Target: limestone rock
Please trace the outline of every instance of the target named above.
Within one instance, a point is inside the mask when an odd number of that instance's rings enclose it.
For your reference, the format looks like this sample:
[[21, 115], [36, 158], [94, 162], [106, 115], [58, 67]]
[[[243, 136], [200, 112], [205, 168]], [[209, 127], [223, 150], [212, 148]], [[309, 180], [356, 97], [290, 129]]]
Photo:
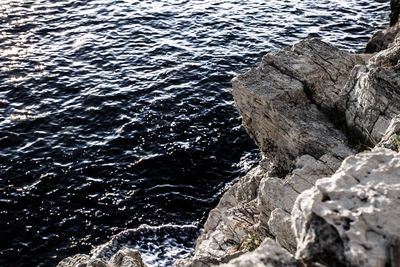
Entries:
[[307, 262], [318, 262], [325, 263], [330, 266], [372, 266], [376, 267], [385, 266], [397, 266], [398, 260], [400, 225], [397, 221], [400, 217], [400, 154], [384, 148], [378, 148], [372, 151], [366, 152], [347, 158], [337, 172], [332, 177], [319, 180], [313, 188], [302, 193], [297, 200], [292, 213], [294, 229], [298, 243], [297, 250], [297, 256]]
[[216, 208], [210, 211], [208, 218], [204, 226], [204, 231], [197, 241], [195, 257], [189, 261], [178, 261], [174, 266], [208, 266], [222, 262], [226, 262], [235, 257], [243, 253], [241, 246], [243, 244], [250, 233], [254, 233], [255, 217], [257, 213], [255, 200], [260, 180], [266, 175], [264, 171], [261, 167], [257, 167], [243, 177], [224, 194]]
[[259, 217], [260, 222], [258, 227], [266, 227], [265, 232], [269, 233], [269, 235], [275, 237], [280, 244], [289, 251], [294, 252], [296, 244], [295, 237], [290, 227], [285, 227], [290, 224], [288, 216], [291, 212], [294, 204], [300, 193], [312, 187], [318, 179], [332, 175], [340, 165], [341, 160], [327, 155], [322, 156], [319, 160], [309, 155], [303, 155], [296, 161], [295, 168], [284, 180], [276, 177], [267, 177], [261, 180], [259, 187], [259, 192], [257, 197], [258, 209], [261, 215]]
[[348, 81], [341, 94], [343, 95], [341, 107], [345, 114], [347, 125], [351, 131], [361, 136], [361, 140], [373, 145], [377, 144], [383, 136], [390, 123], [391, 119], [400, 113], [400, 69], [397, 63], [400, 58], [400, 40], [396, 40], [394, 44], [389, 48], [378, 53], [372, 57], [367, 65], [359, 65], [353, 68]]
[[270, 218], [268, 222], [268, 225], [272, 235], [274, 236], [278, 244], [285, 248], [290, 252], [294, 254], [296, 251], [296, 242], [295, 237], [291, 228], [291, 223], [292, 223], [290, 214], [281, 209], [277, 208], [271, 212]]
[[190, 260], [180, 260], [175, 263], [176, 267], [186, 266], [201, 267], [228, 261], [248, 251], [247, 244], [252, 242], [251, 238], [255, 236], [261, 240], [267, 237], [273, 237], [287, 250], [294, 252], [296, 245], [295, 237], [291, 228], [290, 213], [295, 200], [302, 191], [312, 187], [318, 179], [333, 174], [342, 160], [324, 155], [319, 159], [305, 155], [298, 159], [295, 165], [295, 170], [284, 179], [269, 176], [267, 172], [259, 166], [242, 178], [225, 193], [216, 208], [211, 211], [204, 227], [204, 231], [198, 240], [194, 258]]
[[387, 49], [392, 42], [393, 44], [393, 42], [400, 31], [400, 24], [398, 23], [382, 31], [379, 31], [374, 34], [368, 42], [366, 47], [365, 49], [365, 53], [374, 53]]
[[395, 151], [400, 152], [400, 115], [397, 115], [397, 116], [393, 118], [386, 132], [380, 142], [377, 146], [387, 148]]
[[90, 257], [89, 255], [79, 254], [67, 258], [61, 261], [56, 267], [147, 267], [143, 262], [139, 252], [135, 250], [129, 249], [120, 250], [108, 261], [95, 257]]
[[223, 267], [295, 267], [300, 266], [295, 258], [289, 253], [283, 249], [271, 239], [267, 238], [255, 251], [245, 254], [237, 258], [232, 260], [228, 264], [217, 265]]
[[339, 95], [340, 90], [347, 80], [349, 72], [355, 64], [364, 62], [364, 58], [347, 53], [316, 39], [307, 39], [291, 47], [275, 53], [266, 54], [260, 65], [246, 73], [237, 77], [232, 81], [234, 99], [243, 119], [243, 123], [247, 131], [261, 149], [267, 161], [272, 163], [272, 169], [279, 177], [283, 177], [294, 168], [294, 160], [301, 155], [308, 154], [318, 158], [330, 151], [332, 155], [342, 159], [351, 154], [351, 150], [347, 147], [344, 134], [337, 130], [324, 114], [318, 109], [317, 105], [326, 110], [332, 110]]
[[119, 251], [112, 257], [110, 261], [111, 265], [112, 265], [116, 267], [145, 267], [145, 264], [144, 264], [140, 254], [138, 251], [129, 249], [124, 249]]
[[86, 267], [88, 262], [90, 261], [90, 256], [83, 254], [78, 254], [64, 259], [56, 266], [59, 267]]
[[340, 165], [343, 159], [355, 152], [346, 143], [346, 138], [313, 102], [317, 102], [323, 108], [333, 110], [341, 89], [344, 85], [351, 69], [356, 63], [365, 62], [363, 57], [352, 55], [316, 39], [308, 39], [282, 51], [266, 55], [261, 65], [238, 77], [233, 80], [233, 92], [236, 103], [243, 117], [243, 121], [247, 130], [260, 147], [266, 160], [272, 160], [272, 166], [261, 165], [242, 178], [225, 193], [217, 207], [211, 211], [204, 227], [204, 231], [198, 240], [193, 260], [176, 262], [175, 266], [206, 266], [221, 262], [225, 262], [246, 252], [246, 246], [250, 243], [249, 236], [256, 236], [261, 239], [272, 237], [288, 250], [294, 252], [296, 245], [295, 237], [290, 227], [290, 215], [294, 202], [301, 192], [313, 186], [318, 179], [332, 175]]

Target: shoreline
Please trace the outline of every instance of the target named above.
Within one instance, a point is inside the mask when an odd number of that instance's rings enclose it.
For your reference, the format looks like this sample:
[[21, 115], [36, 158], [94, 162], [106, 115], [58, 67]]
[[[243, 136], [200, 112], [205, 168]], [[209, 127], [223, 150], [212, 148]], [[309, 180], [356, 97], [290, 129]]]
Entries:
[[[385, 177], [382, 189], [395, 194], [400, 182], [394, 175], [399, 168], [398, 139], [400, 121], [398, 116], [400, 92], [395, 90], [399, 77], [396, 73], [400, 43], [394, 39], [399, 31], [396, 23], [392, 28], [374, 35], [369, 45], [376, 54], [349, 54], [317, 39], [306, 39], [292, 46], [264, 56], [260, 65], [233, 79], [233, 95], [247, 131], [262, 151], [263, 159], [260, 164], [243, 177], [224, 194], [216, 208], [211, 211], [198, 240], [194, 258], [176, 262], [174, 266], [209, 266], [225, 263], [229, 266], [262, 266], [267, 262], [276, 266], [311, 266], [316, 263], [325, 266], [383, 266], [397, 263], [392, 257], [399, 247], [396, 232], [396, 215], [400, 214], [396, 199], [386, 193], [376, 196], [360, 196], [361, 192], [370, 193], [372, 183], [375, 187], [381, 177]], [[144, 266], [139, 253], [132, 250], [121, 250], [110, 256], [108, 262], [98, 257], [79, 254], [61, 261], [58, 266], [75, 266], [82, 264], [89, 266]], [[361, 214], [360, 205], [367, 205], [375, 216], [387, 215], [385, 223], [393, 228], [385, 229], [377, 218], [368, 219], [369, 224], [377, 226], [372, 230], [377, 236], [373, 240], [361, 241], [354, 237], [359, 232], [368, 234], [372, 229], [361, 225], [360, 218], [348, 211], [355, 210]], [[393, 208], [391, 217], [386, 211], [371, 204], [384, 198]], [[360, 152], [367, 146], [373, 146], [372, 151]], [[350, 197], [361, 200], [356, 203], [349, 203]], [[372, 259], [365, 258], [369, 252], [377, 257]], [[353, 168], [359, 165], [365, 168], [359, 172]], [[355, 181], [348, 182], [348, 177], [354, 177]], [[360, 146], [356, 146], [354, 140], [359, 140]], [[362, 174], [372, 172], [372, 177]], [[392, 95], [385, 95], [389, 88]], [[328, 260], [324, 259], [328, 254], [332, 256]], [[347, 189], [345, 196], [340, 195]], [[362, 190], [350, 190], [354, 187]], [[370, 164], [376, 161], [380, 164]]]

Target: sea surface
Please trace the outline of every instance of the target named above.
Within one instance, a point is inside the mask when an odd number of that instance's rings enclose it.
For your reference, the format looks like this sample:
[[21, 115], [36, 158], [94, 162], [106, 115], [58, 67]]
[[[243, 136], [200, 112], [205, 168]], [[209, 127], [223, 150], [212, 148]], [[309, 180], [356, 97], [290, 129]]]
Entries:
[[238, 73], [250, 68], [265, 54], [291, 44], [307, 36], [319, 37], [344, 49], [360, 53], [373, 32], [386, 26], [388, 21], [389, 1], [357, 0], [264, 0], [86, 0], [36, 0], [0, 0], [0, 266], [55, 266], [62, 258], [78, 253], [88, 253], [93, 246], [104, 243], [113, 235], [130, 228], [131, 240], [120, 240], [142, 251], [146, 262], [152, 266], [170, 266], [175, 258], [184, 257], [192, 253], [196, 236], [210, 209], [215, 206], [227, 186], [244, 173], [258, 160], [258, 151], [243, 129], [230, 92], [230, 80]]

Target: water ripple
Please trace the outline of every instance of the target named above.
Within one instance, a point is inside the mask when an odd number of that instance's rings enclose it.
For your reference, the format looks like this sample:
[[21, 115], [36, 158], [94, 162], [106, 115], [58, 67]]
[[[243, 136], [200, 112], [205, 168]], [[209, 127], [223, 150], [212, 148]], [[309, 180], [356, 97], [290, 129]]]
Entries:
[[[350, 51], [361, 51], [372, 32], [386, 25], [388, 10], [388, 1], [350, 0], [293, 1], [223, 0], [210, 1], [190, 0], [66, 0], [60, 1], [2, 0], [0, 8], [0, 265], [27, 266], [51, 266], [66, 256], [89, 251], [91, 246], [101, 244], [120, 231], [141, 225], [192, 224], [201, 225], [209, 209], [214, 206], [227, 185], [240, 175], [257, 160], [257, 151], [243, 130], [230, 93], [230, 80], [235, 74], [252, 66], [263, 54], [290, 44], [308, 36], [316, 36]], [[166, 254], [176, 257], [192, 252], [194, 238], [176, 243], [177, 250]], [[151, 258], [149, 250], [143, 247], [149, 262], [154, 265], [169, 265], [172, 257]], [[164, 255], [153, 249], [166, 240], [156, 235], [147, 240], [155, 255]], [[184, 230], [169, 232], [169, 238], [178, 239]], [[193, 236], [195, 231], [189, 229], [188, 235]]]

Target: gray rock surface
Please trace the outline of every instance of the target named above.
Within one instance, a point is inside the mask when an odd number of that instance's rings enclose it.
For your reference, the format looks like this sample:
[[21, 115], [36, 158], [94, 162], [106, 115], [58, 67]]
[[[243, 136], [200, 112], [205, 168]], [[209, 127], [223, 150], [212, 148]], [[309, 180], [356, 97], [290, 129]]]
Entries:
[[365, 49], [365, 53], [374, 53], [387, 49], [391, 43], [393, 43], [394, 40], [400, 31], [400, 24], [398, 23], [393, 25], [393, 26], [381, 31], [376, 32], [371, 38], [367, 44], [366, 48]]
[[400, 11], [400, 0], [391, 0], [390, 3], [391, 8], [390, 19], [390, 25], [387, 29], [376, 32], [371, 38], [367, 44], [365, 51], [365, 53], [374, 53], [388, 48], [389, 46], [394, 40], [396, 36], [400, 30], [400, 26], [398, 22]]
[[[204, 233], [199, 239], [194, 259], [178, 266], [208, 266], [221, 262], [226, 262], [247, 252], [244, 244], [248, 244], [247, 236], [256, 234], [261, 240], [267, 237], [273, 238], [288, 251], [294, 253], [305, 242], [290, 227], [293, 220], [291, 216], [293, 205], [302, 192], [314, 186], [319, 179], [333, 175], [345, 158], [357, 152], [346, 143], [349, 137], [337, 128], [337, 123], [344, 123], [349, 132], [362, 137], [359, 141], [375, 144], [382, 140], [382, 145], [394, 147], [399, 130], [397, 114], [400, 114], [397, 63], [400, 58], [400, 43], [394, 40], [390, 47], [372, 56], [348, 54], [316, 39], [307, 39], [289, 48], [264, 56], [260, 65], [233, 80], [233, 94], [237, 105], [243, 117], [243, 123], [249, 134], [259, 146], [263, 154], [263, 163], [243, 178], [225, 193], [216, 209], [211, 212], [206, 224]], [[313, 215], [310, 222], [303, 220], [310, 228], [319, 230], [307, 236], [310, 240], [318, 240], [300, 257], [307, 260], [325, 263], [334, 262], [332, 266], [349, 263], [346, 250], [334, 225], [324, 223], [324, 214]], [[343, 116], [343, 120], [332, 118], [332, 114]]]
[[394, 264], [393, 259], [398, 261], [397, 255], [392, 254], [399, 250], [400, 226], [398, 222], [400, 215], [400, 154], [388, 149], [379, 148], [372, 151], [366, 152], [347, 158], [337, 172], [330, 178], [318, 180], [313, 188], [302, 193], [297, 200], [292, 214], [296, 237], [298, 241], [297, 256], [307, 262], [320, 262], [332, 266], [361, 266], [370, 267], [399, 266]]
[[395, 151], [400, 152], [400, 115], [397, 115], [397, 116], [393, 118], [383, 137], [377, 147], [382, 147], [390, 149]]
[[344, 109], [347, 125], [352, 132], [361, 136], [362, 140], [372, 145], [376, 145], [383, 136], [393, 117], [400, 113], [400, 81], [398, 60], [400, 59], [400, 39], [396, 39], [391, 47], [376, 54], [369, 60], [367, 65], [359, 65], [353, 68], [348, 81], [342, 92], [341, 106], [342, 112]]
[[237, 183], [235, 184], [224, 194], [216, 208], [210, 211], [208, 218], [204, 226], [204, 231], [198, 239], [194, 258], [189, 261], [178, 261], [174, 266], [208, 266], [222, 262], [226, 262], [235, 257], [243, 253], [245, 249], [241, 247], [246, 242], [250, 235], [258, 235], [255, 228], [257, 211], [255, 201], [260, 180], [266, 175], [260, 166], [252, 170]]
[[292, 222], [290, 214], [280, 208], [276, 208], [271, 212], [270, 217], [268, 221], [268, 225], [270, 232], [275, 238], [278, 244], [287, 250], [292, 253], [296, 253], [296, 240], [293, 232], [291, 226]]
[[139, 252], [135, 250], [125, 249], [119, 251], [111, 258], [110, 263], [109, 265], [117, 267], [146, 267], [142, 260], [142, 259]]
[[276, 53], [267, 54], [260, 65], [246, 73], [237, 77], [233, 81], [233, 93], [236, 104], [242, 116], [244, 126], [249, 134], [255, 141], [263, 153], [266, 162], [272, 165], [272, 171], [282, 178], [294, 168], [294, 160], [301, 155], [308, 154], [318, 158], [329, 152], [332, 156], [342, 159], [352, 153], [346, 144], [346, 139], [343, 133], [336, 129], [333, 123], [329, 121], [326, 115], [318, 109], [318, 106], [327, 110], [332, 110], [339, 95], [340, 89], [345, 83], [351, 70], [356, 63], [364, 62], [363, 57], [349, 54], [316, 39], [307, 39], [291, 47]]
[[179, 261], [175, 266], [204, 266], [227, 261], [249, 250], [249, 245], [266, 237], [273, 237], [289, 251], [295, 252], [296, 244], [295, 237], [290, 227], [291, 223], [290, 216], [294, 202], [301, 192], [313, 186], [318, 179], [332, 175], [339, 166], [343, 159], [355, 152], [346, 143], [346, 136], [340, 131], [335, 126], [314, 102], [317, 98], [322, 108], [333, 110], [335, 102], [339, 96], [339, 88], [344, 85], [351, 69], [356, 63], [365, 62], [363, 57], [346, 53], [316, 39], [307, 39], [288, 49], [265, 56], [261, 65], [238, 77], [233, 80], [233, 92], [236, 103], [243, 117], [243, 121], [247, 130], [262, 150], [265, 162], [273, 164], [262, 164], [250, 172], [227, 191], [216, 208], [211, 211], [205, 225], [203, 234], [199, 237], [194, 258], [190, 261]]
[[74, 255], [63, 260], [56, 267], [147, 267], [143, 262], [139, 252], [135, 250], [129, 249], [122, 249], [112, 256], [110, 260], [105, 260], [98, 257], [81, 254]]
[[283, 249], [277, 244], [273, 240], [266, 238], [259, 248], [252, 252], [250, 252], [230, 261], [231, 262], [217, 266], [224, 267], [241, 267], [245, 266], [260, 267], [296, 267], [301, 266], [295, 258], [289, 253]]

